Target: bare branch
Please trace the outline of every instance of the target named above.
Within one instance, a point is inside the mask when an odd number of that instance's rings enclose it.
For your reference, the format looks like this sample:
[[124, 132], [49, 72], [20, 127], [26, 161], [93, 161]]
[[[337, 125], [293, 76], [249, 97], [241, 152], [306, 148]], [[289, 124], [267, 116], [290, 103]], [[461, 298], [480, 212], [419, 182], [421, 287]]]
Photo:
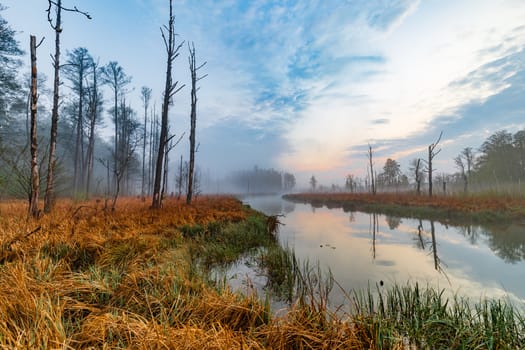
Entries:
[[208, 76], [208, 74], [204, 74], [206, 75], [200, 77], [195, 80], [198, 81], [199, 81], [203, 79]]
[[45, 35], [36, 46], [36, 48], [39, 48], [45, 39]]
[[207, 61], [205, 61], [205, 62], [200, 65], [200, 66], [195, 69], [196, 71], [200, 69], [207, 64]]
[[180, 91], [181, 89], [185, 87], [185, 84], [184, 84], [177, 89], [177, 90], [172, 93], [172, 95], [174, 95]]
[[162, 27], [160, 29], [162, 38], [165, 46], [166, 51], [169, 52], [169, 47], [164, 31]]
[[[79, 10], [75, 5], [73, 8], [69, 8], [62, 6], [60, 6], [60, 9], [69, 12], [75, 12], [83, 15], [88, 19], [92, 19], [91, 15], [89, 15], [89, 13]], [[48, 12], [48, 19], [50, 18], [50, 14], [51, 6], [54, 5], [57, 7], [58, 7], [58, 3], [53, 0], [48, 0], [48, 4], [49, 4], [47, 12]]]

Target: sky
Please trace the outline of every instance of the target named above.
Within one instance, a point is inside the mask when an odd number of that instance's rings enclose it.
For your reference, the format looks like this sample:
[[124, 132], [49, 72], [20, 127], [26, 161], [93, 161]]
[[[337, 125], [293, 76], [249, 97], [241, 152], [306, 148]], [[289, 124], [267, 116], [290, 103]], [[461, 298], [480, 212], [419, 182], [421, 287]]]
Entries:
[[[407, 173], [410, 159], [426, 157], [426, 149], [443, 132], [440, 144], [441, 151], [434, 161], [438, 172], [455, 172], [453, 159], [465, 146], [477, 149], [488, 136], [499, 130], [516, 132], [525, 126], [525, 0], [313, 0], [309, 1], [173, 0], [178, 43], [185, 41], [175, 65], [174, 79], [187, 86], [175, 97], [170, 113], [171, 131], [178, 135], [189, 133], [190, 83], [187, 42], [194, 42], [198, 63], [207, 62], [201, 72], [209, 75], [199, 82], [197, 136], [200, 145], [196, 160], [204, 172], [221, 177], [231, 170], [270, 167], [295, 173], [299, 186], [305, 186], [313, 174], [322, 185], [343, 184], [346, 174], [366, 175], [368, 144], [373, 148], [376, 169], [380, 171], [387, 158], [396, 159]], [[160, 112], [166, 65], [166, 54], [159, 28], [168, 22], [169, 0], [62, 0], [65, 6], [76, 7], [92, 15], [91, 21], [78, 14], [65, 13], [62, 37], [62, 53], [85, 46], [102, 64], [116, 60], [133, 79], [128, 99], [137, 111], [141, 111], [140, 90], [143, 85], [152, 88], [156, 107]], [[0, 13], [17, 33], [21, 47], [28, 52], [30, 33], [46, 39], [38, 50], [40, 70], [52, 81], [51, 54], [54, 49], [54, 35], [47, 22], [45, 0], [0, 0], [8, 8]], [[172, 158], [187, 157], [189, 147], [186, 138], [174, 151]], [[103, 131], [111, 136], [112, 125], [108, 118]]]

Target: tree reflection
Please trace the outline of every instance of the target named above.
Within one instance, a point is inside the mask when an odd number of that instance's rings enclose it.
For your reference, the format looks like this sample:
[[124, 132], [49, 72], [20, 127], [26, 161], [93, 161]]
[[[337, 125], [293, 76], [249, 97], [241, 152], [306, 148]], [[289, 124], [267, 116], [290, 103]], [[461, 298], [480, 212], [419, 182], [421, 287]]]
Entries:
[[378, 215], [377, 213], [373, 213], [369, 216], [370, 220], [370, 227], [369, 231], [371, 232], [372, 236], [372, 256], [375, 261], [376, 255], [376, 234], [379, 228], [378, 221]]
[[422, 221], [423, 220], [419, 219], [419, 223], [417, 229], [417, 233], [418, 235], [416, 239], [416, 246], [420, 249], [425, 250], [425, 244], [428, 242], [425, 242], [425, 241], [422, 234], [423, 232], [423, 226]]
[[477, 245], [478, 243], [479, 236], [480, 232], [480, 227], [478, 226], [469, 225], [466, 225], [458, 227], [458, 232], [462, 234], [465, 238], [467, 238], [470, 244], [473, 245]]
[[393, 216], [385, 216], [386, 222], [390, 230], [394, 230], [395, 229], [399, 226], [402, 221], [403, 220], [399, 217]]
[[435, 223], [432, 219], [430, 222], [430, 241], [426, 240], [424, 236], [429, 234], [425, 232], [423, 227], [423, 223], [420, 218], [417, 228], [417, 237], [415, 237], [415, 244], [418, 249], [424, 250], [428, 247], [433, 257], [434, 265], [435, 270], [442, 273], [446, 276], [443, 266], [446, 266], [439, 257], [438, 252], [438, 247], [435, 230]]
[[480, 231], [487, 237], [487, 244], [494, 253], [508, 263], [516, 263], [525, 259], [525, 225], [523, 224], [511, 223], [513, 224], [499, 225], [493, 225], [492, 230], [490, 226]]
[[499, 257], [507, 263], [516, 263], [525, 260], [525, 225], [520, 223], [497, 223], [483, 226], [469, 225], [458, 227], [458, 232], [464, 236], [473, 245], [478, 245], [480, 240], [484, 235], [487, 246]]
[[349, 222], [351, 223], [355, 222], [355, 212], [350, 212], [349, 215]]

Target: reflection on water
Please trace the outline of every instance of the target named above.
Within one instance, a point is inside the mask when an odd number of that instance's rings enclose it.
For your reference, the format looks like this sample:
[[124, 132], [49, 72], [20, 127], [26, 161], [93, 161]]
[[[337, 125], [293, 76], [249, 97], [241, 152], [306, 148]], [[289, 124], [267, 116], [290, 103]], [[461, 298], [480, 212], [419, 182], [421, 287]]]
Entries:
[[353, 208], [337, 209], [287, 202], [276, 196], [250, 197], [242, 199], [254, 208], [270, 215], [284, 214], [280, 221], [284, 223], [279, 234], [281, 243], [292, 247], [300, 260], [309, 260], [331, 270], [335, 278], [346, 290], [366, 288], [383, 280], [385, 284], [396, 283], [417, 282], [447, 289], [454, 293], [477, 299], [481, 297], [507, 297], [514, 302], [525, 302], [525, 281], [522, 277], [525, 271], [525, 226], [517, 223], [485, 226], [448, 226], [435, 221], [411, 219], [350, 211]]

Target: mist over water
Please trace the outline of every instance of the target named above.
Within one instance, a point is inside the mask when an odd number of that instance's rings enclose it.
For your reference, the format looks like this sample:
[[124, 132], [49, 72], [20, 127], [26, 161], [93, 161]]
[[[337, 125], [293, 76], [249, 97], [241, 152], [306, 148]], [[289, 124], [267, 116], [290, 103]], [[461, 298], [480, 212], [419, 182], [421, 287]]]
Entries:
[[[409, 283], [446, 289], [448, 295], [455, 294], [477, 300], [481, 298], [507, 298], [518, 305], [525, 303], [525, 281], [522, 277], [525, 270], [525, 238], [522, 234], [525, 228], [524, 224], [510, 224], [504, 223], [487, 226], [447, 226], [435, 221], [401, 218], [357, 212], [345, 212], [341, 209], [314, 208], [310, 205], [287, 202], [278, 196], [252, 196], [241, 199], [252, 207], [269, 215], [284, 215], [279, 219], [283, 223], [279, 232], [280, 243], [294, 249], [297, 258], [301, 261], [318, 262], [325, 271], [330, 269], [335, 279], [345, 290], [375, 288], [382, 281], [385, 288], [395, 283], [402, 285]], [[336, 304], [345, 300], [339, 290], [334, 289], [332, 302]]]

